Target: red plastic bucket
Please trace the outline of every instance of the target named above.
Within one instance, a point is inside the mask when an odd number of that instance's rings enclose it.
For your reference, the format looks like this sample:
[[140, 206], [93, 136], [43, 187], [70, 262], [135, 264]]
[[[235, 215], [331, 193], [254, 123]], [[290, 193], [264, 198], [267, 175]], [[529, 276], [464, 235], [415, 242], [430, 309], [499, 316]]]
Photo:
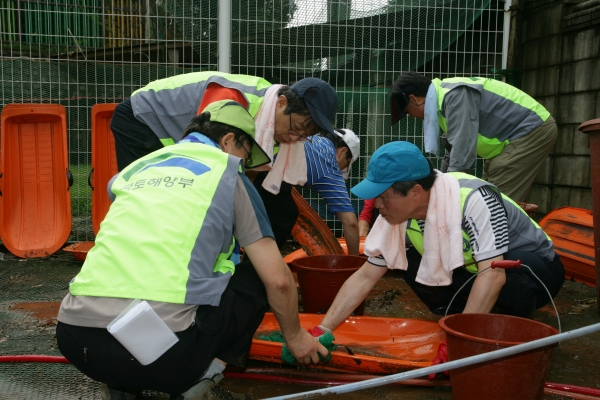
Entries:
[[[310, 256], [297, 259], [291, 263], [297, 274], [299, 287], [305, 313], [325, 313], [332, 303], [340, 288], [347, 279], [365, 263], [366, 257], [346, 255], [320, 255], [318, 256]], [[354, 315], [364, 315], [364, 300], [354, 311]]]
[[[527, 400], [542, 399], [545, 381], [547, 376], [553, 348], [558, 344], [555, 344], [504, 358], [456, 369], [450, 371], [453, 398], [460, 400], [474, 399], [497, 400]], [[556, 329], [545, 324], [531, 320], [512, 316], [493, 314], [456, 314], [440, 319], [439, 324], [446, 333], [448, 357], [451, 361], [500, 349], [558, 334]]]

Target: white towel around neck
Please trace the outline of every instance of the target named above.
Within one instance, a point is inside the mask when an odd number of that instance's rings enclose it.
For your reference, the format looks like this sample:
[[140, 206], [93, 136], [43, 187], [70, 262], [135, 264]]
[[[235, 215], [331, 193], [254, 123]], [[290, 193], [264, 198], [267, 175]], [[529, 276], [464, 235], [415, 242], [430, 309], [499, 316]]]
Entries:
[[[426, 226], [424, 234], [424, 251], [417, 275], [416, 281], [428, 286], [446, 286], [452, 284], [452, 271], [464, 264], [462, 229], [462, 214], [460, 192], [460, 186], [456, 178], [436, 170], [437, 178], [431, 190], [426, 217]], [[408, 266], [405, 249], [405, 240], [407, 221], [401, 224], [391, 225], [380, 215], [366, 238], [364, 249], [366, 255], [372, 257], [383, 256], [388, 268], [406, 270]]]

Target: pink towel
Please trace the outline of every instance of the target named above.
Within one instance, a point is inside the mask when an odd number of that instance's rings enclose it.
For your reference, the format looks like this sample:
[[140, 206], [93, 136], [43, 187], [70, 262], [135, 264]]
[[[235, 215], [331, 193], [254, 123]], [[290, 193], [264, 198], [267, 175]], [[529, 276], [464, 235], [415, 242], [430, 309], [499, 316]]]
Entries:
[[[282, 180], [294, 185], [303, 185], [307, 179], [307, 169], [304, 148], [304, 144], [300, 142], [288, 144], [281, 144], [275, 161], [263, 166], [255, 168], [254, 171], [269, 171], [262, 185], [268, 191], [274, 194], [279, 194]], [[282, 85], [272, 85], [267, 91], [262, 104], [255, 118], [256, 134], [255, 140], [273, 161], [275, 115], [276, 103], [278, 98], [277, 93], [279, 89]]]
[[[276, 103], [278, 98], [277, 93], [281, 86], [276, 84], [271, 86], [268, 88], [263, 101], [254, 119], [256, 130], [255, 140], [259, 146], [263, 149], [269, 158], [273, 161], [274, 139], [274, 130]], [[274, 163], [270, 163], [253, 169], [255, 171], [270, 171]]]
[[267, 175], [262, 185], [264, 189], [274, 194], [279, 194], [282, 181], [286, 182], [293, 185], [304, 185], [307, 180], [307, 168], [303, 142], [296, 142], [289, 144], [284, 144], [280, 145], [280, 149], [277, 155], [273, 166]]
[[[462, 218], [460, 194], [460, 186], [456, 178], [436, 170], [437, 178], [431, 190], [426, 219], [424, 238], [424, 252], [416, 278], [417, 282], [430, 286], [443, 286], [450, 285], [452, 281], [452, 271], [464, 264], [462, 232], [461, 224]], [[388, 268], [406, 270], [408, 266], [405, 251], [405, 238], [407, 222], [396, 225], [391, 225], [380, 216], [376, 221], [365, 242], [365, 254], [372, 257], [381, 255], [386, 261]]]

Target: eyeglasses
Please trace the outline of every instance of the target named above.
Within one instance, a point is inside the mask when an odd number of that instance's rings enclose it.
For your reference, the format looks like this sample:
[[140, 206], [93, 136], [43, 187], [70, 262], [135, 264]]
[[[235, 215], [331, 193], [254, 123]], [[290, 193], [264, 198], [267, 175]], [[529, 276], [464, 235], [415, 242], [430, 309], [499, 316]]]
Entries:
[[292, 128], [292, 113], [290, 113], [290, 128], [288, 131], [289, 134], [295, 137], [296, 137], [300, 138], [299, 141], [310, 142], [312, 142], [312, 137], [310, 136], [305, 136], [296, 131]]
[[252, 156], [250, 151], [247, 150], [245, 145], [242, 145], [242, 147], [245, 151], [247, 155], [247, 157], [244, 166], [247, 168], [251, 166], [252, 166], [253, 162]]

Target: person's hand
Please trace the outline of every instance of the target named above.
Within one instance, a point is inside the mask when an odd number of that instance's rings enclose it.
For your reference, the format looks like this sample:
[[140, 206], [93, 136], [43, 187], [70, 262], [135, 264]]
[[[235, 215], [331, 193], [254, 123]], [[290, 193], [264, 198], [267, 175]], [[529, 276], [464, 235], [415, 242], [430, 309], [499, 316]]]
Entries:
[[[438, 355], [432, 359], [433, 364], [431, 365], [436, 365], [442, 363], [449, 361], [448, 360], [447, 348], [446, 341], [444, 341], [439, 344], [438, 349]], [[432, 374], [427, 375], [430, 380], [434, 379], [437, 375], [432, 373]], [[449, 372], [444, 370], [443, 375], [449, 376]]]
[[282, 350], [281, 358], [292, 365], [294, 360], [302, 364], [318, 363], [320, 359], [320, 356], [325, 358], [329, 355], [329, 351], [312, 335], [308, 331], [301, 329], [294, 337], [286, 341]]

